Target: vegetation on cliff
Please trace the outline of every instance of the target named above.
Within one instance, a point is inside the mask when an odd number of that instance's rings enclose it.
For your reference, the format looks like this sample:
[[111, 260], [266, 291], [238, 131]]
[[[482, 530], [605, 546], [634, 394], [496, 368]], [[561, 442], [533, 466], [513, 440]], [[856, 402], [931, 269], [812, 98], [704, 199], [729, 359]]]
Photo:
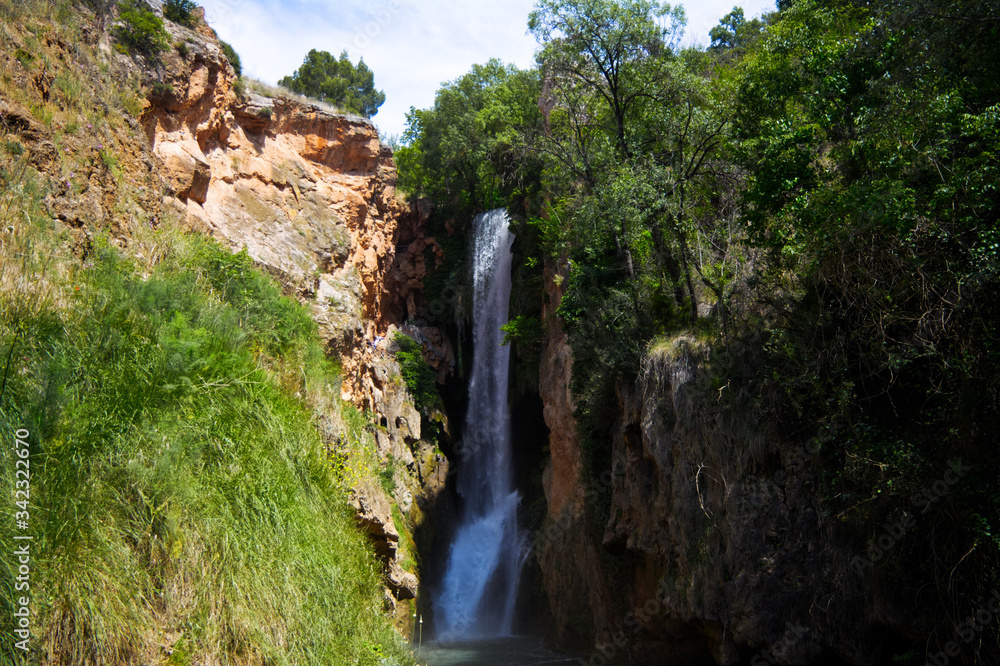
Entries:
[[164, 28], [162, 20], [144, 5], [133, 1], [121, 4], [118, 14], [118, 22], [114, 30], [119, 49], [123, 52], [129, 51], [154, 58], [159, 53], [169, 47], [169, 36]]
[[374, 88], [374, 75], [361, 58], [355, 66], [350, 60], [346, 50], [342, 52], [339, 58], [334, 58], [329, 52], [312, 49], [304, 58], [303, 63], [295, 73], [280, 80], [279, 85], [284, 86], [296, 93], [325, 101], [345, 111], [371, 117], [375, 115], [385, 100], [385, 93]]
[[400, 366], [400, 372], [410, 394], [415, 402], [415, 406], [423, 413], [439, 408], [441, 400], [436, 385], [436, 375], [423, 356], [421, 345], [410, 337], [398, 332], [394, 337], [394, 341], [398, 348], [394, 354]]
[[[714, 402], [725, 403], [727, 381], [758, 395], [756, 417], [775, 426], [784, 447], [811, 444], [825, 522], [839, 544], [855, 544], [871, 604], [892, 603], [913, 613], [900, 627], [899, 663], [916, 663], [923, 649], [938, 651], [951, 635], [938, 625], [958, 626], [1000, 582], [1000, 515], [995, 434], [1000, 428], [1000, 247], [998, 243], [1000, 90], [989, 64], [1000, 60], [996, 3], [925, 0], [916, 3], [796, 0], [753, 22], [736, 9], [722, 19], [707, 50], [678, 47], [683, 14], [663, 3], [646, 0], [538, 0], [528, 26], [541, 43], [537, 67], [524, 72], [492, 61], [442, 88], [432, 109], [410, 111], [407, 145], [399, 151], [401, 182], [439, 202], [438, 219], [458, 228], [471, 212], [502, 205], [531, 222], [518, 269], [540, 274], [545, 261], [570, 261], [560, 315], [572, 342], [578, 424], [591, 474], [608, 468], [617, 388], [633, 384], [653, 341], [691, 330], [714, 344]], [[975, 463], [898, 546], [871, 562], [867, 545], [878, 540], [886, 521], [906, 510], [959, 459]], [[985, 663], [1000, 656], [1000, 637], [991, 629], [969, 654]], [[528, 342], [523, 324], [540, 315], [541, 289], [533, 311], [522, 311], [516, 343]], [[607, 522], [607, 501], [592, 496], [598, 533]], [[768, 475], [777, 459], [744, 473]]]
[[[361, 464], [352, 458], [373, 452], [364, 417], [340, 402], [338, 369], [328, 361], [310, 314], [242, 253], [235, 254], [198, 234], [184, 233], [178, 221], [160, 212], [161, 186], [137, 117], [142, 111], [144, 88], [127, 56], [99, 51], [100, 30], [88, 8], [71, 2], [18, 2], [2, 2], [0, 133], [0, 430], [4, 443], [1, 488], [8, 501], [30, 481], [21, 527], [8, 520], [0, 536], [0, 661], [19, 664], [25, 655], [15, 646], [19, 598], [29, 598], [31, 663], [275, 663], [411, 663], [407, 650], [383, 614], [382, 570], [347, 506], [347, 482]], [[19, 564], [13, 557], [15, 535], [31, 535], [30, 589], [15, 590]], [[30, 479], [15, 474], [14, 434], [30, 446]]]

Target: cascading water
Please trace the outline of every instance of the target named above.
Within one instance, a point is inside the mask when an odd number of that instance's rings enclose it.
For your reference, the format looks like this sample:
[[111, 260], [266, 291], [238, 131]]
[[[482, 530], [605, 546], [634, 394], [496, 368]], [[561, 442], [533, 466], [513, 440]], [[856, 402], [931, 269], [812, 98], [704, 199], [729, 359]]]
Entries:
[[509, 347], [503, 344], [501, 326], [507, 322], [511, 280], [511, 248], [514, 238], [508, 227], [509, 219], [503, 208], [478, 215], [474, 221], [473, 294], [473, 362], [457, 487], [465, 503], [464, 512], [450, 549], [448, 564], [439, 595], [433, 602], [438, 638], [449, 640], [510, 635], [518, 579], [527, 552], [526, 539], [517, 526], [517, 509], [520, 497], [513, 487], [510, 432], [510, 412], [507, 402]]

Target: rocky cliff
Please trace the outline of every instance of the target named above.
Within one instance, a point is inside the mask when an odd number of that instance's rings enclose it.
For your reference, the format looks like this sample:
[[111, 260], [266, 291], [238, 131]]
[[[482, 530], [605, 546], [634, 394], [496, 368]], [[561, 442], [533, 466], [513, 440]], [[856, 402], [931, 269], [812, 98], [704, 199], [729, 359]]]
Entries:
[[588, 524], [592, 521], [591, 510], [586, 500], [590, 489], [584, 478], [570, 386], [573, 360], [568, 339], [556, 314], [563, 295], [563, 281], [568, 271], [567, 263], [548, 262], [545, 267], [546, 296], [542, 316], [547, 325], [539, 367], [539, 391], [543, 404], [543, 416], [549, 429], [550, 460], [542, 477], [547, 507], [545, 522], [536, 538], [535, 552], [540, 566], [553, 617], [557, 643], [568, 645], [586, 642], [594, 635], [592, 631], [604, 632], [612, 623], [611, 598], [601, 566], [599, 548], [588, 536]]
[[[423, 344], [429, 360], [443, 378], [455, 365], [450, 345], [438, 329], [405, 325], [405, 320], [423, 301], [424, 252], [437, 246], [422, 230], [429, 208], [396, 197], [396, 174], [391, 151], [380, 144], [377, 130], [370, 121], [305, 102], [235, 90], [237, 80], [213, 32], [203, 24], [195, 30], [166, 22], [174, 46], [148, 75], [151, 92], [141, 120], [166, 189], [162, 204], [166, 213], [179, 215], [187, 229], [213, 235], [236, 251], [242, 250], [279, 280], [288, 292], [311, 307], [322, 336], [343, 367], [342, 398], [374, 416], [372, 430], [383, 472], [393, 479], [391, 496], [378, 483], [358, 482], [352, 499], [361, 525], [368, 531], [386, 568], [389, 605], [417, 596], [416, 554], [401, 543], [400, 533], [410, 528], [394, 524], [393, 507], [421, 522], [420, 506], [429, 506], [444, 488], [448, 464], [432, 442], [421, 438], [421, 416], [401, 379], [392, 336], [403, 330]], [[404, 632], [411, 613], [398, 613]], [[409, 559], [409, 571], [400, 564]]]
[[[590, 664], [619, 659], [652, 664], [878, 664], [890, 661], [892, 626], [900, 624], [886, 603], [866, 610], [863, 579], [851, 562], [856, 552], [838, 535], [835, 522], [820, 509], [819, 473], [811, 463], [817, 452], [781, 444], [781, 436], [765, 421], [750, 416], [763, 397], [722, 374], [747, 359], [719, 361], [709, 344], [687, 334], [662, 342], [647, 354], [640, 377], [632, 384], [618, 386], [609, 469], [580, 466], [581, 451], [572, 414], [571, 353], [558, 321], [552, 320], [543, 352], [541, 385], [547, 423], [551, 429], [551, 461], [546, 473], [547, 521], [538, 538], [538, 560], [542, 567], [559, 643], [594, 646]], [[558, 305], [560, 293], [552, 271], [547, 271], [549, 299]]]

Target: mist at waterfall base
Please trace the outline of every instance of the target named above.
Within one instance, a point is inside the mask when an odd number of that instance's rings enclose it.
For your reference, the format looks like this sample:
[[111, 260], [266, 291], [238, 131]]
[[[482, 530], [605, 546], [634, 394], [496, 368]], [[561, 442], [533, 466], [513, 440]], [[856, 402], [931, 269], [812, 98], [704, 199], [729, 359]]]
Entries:
[[510, 415], [507, 401], [509, 346], [503, 344], [501, 326], [507, 322], [511, 282], [511, 247], [514, 239], [505, 210], [499, 209], [479, 215], [474, 219], [473, 274], [473, 362], [469, 388], [469, 402], [461, 449], [463, 456], [458, 470], [457, 487], [465, 506], [451, 545], [447, 567], [436, 598], [432, 602], [438, 641], [455, 641], [510, 636], [519, 575], [527, 555], [527, 537], [517, 526], [517, 510], [520, 498], [513, 486]]

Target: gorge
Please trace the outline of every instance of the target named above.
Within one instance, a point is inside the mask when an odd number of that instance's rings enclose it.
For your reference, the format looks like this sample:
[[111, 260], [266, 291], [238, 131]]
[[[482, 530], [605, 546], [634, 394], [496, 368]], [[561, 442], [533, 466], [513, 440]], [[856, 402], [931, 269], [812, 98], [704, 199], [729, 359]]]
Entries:
[[[13, 599], [18, 563], [0, 565], [0, 659], [9, 664], [416, 664], [565, 663], [688, 666], [906, 666], [999, 664], [1000, 381], [999, 86], [991, 64], [1000, 60], [994, 3], [784, 1], [762, 19], [723, 16], [708, 48], [681, 46], [682, 13], [660, 2], [537, 0], [527, 25], [539, 44], [537, 65], [524, 70], [492, 60], [443, 85], [430, 109], [413, 109], [405, 142], [387, 140], [371, 121], [238, 75], [201, 8], [184, 24], [165, 18], [161, 3], [0, 0], [0, 407], [4, 493], [21, 489], [12, 440], [23, 440], [33, 487], [24, 528], [0, 530], [0, 551], [13, 552], [17, 537], [33, 537], [31, 597]], [[160, 51], [141, 53], [120, 38], [136, 16], [163, 29]], [[18, 608], [31, 609], [31, 654], [14, 647]]]
[[513, 487], [510, 412], [507, 402], [509, 347], [503, 344], [502, 326], [506, 324], [510, 292], [511, 246], [514, 240], [508, 228], [508, 217], [503, 209], [480, 214], [473, 223], [473, 307], [472, 314], [474, 358], [469, 381], [469, 405], [461, 444], [457, 448], [463, 456], [457, 471], [457, 490], [464, 502], [439, 593], [433, 604], [439, 641], [510, 635], [521, 568], [527, 555], [526, 535], [518, 528], [517, 513], [520, 496]]

